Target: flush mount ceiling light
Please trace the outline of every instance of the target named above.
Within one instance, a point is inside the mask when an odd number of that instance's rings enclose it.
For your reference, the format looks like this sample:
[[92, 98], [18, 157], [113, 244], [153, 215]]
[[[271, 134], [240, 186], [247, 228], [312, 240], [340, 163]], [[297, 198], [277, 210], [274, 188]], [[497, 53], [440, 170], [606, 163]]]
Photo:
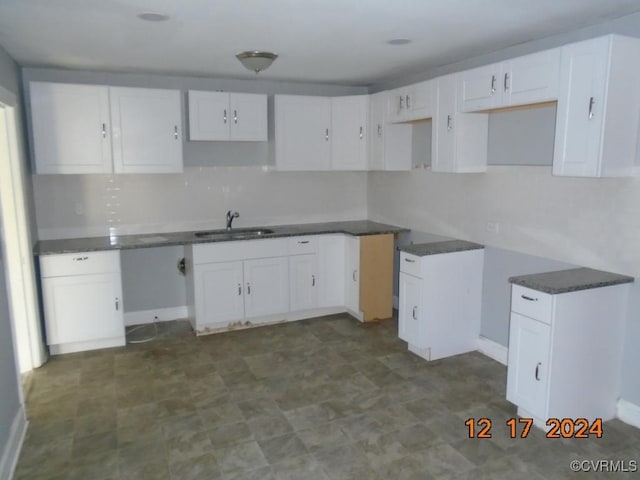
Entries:
[[277, 54], [271, 52], [257, 51], [246, 51], [238, 54], [236, 56], [241, 63], [248, 69], [258, 74], [259, 72], [268, 68], [278, 56]]
[[387, 44], [392, 45], [405, 45], [410, 43], [411, 41], [410, 39], [404, 38], [395, 38], [387, 41]]
[[153, 12], [145, 12], [138, 14], [137, 17], [142, 20], [153, 22], [161, 22], [166, 21], [170, 18], [169, 15]]

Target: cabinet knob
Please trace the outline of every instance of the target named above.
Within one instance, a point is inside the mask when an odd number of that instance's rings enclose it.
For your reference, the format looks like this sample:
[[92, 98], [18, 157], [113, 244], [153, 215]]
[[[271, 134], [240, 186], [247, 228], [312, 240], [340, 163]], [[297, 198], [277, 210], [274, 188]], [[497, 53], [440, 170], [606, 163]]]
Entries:
[[411, 96], [407, 95], [405, 97], [405, 104], [407, 109], [410, 109], [410, 97]]
[[406, 258], [405, 257], [405, 262], [411, 263], [415, 263], [415, 260], [414, 259]]
[[234, 110], [234, 124], [237, 124], [238, 122], [237, 110]]
[[503, 88], [506, 93], [509, 89], [509, 74], [505, 72], [504, 77]]
[[315, 275], [312, 275], [312, 287], [315, 287], [316, 282]]
[[325, 140], [328, 141], [329, 139], [329, 130], [327, 127], [325, 130]]
[[357, 281], [357, 270], [353, 270], [352, 277], [352, 278], [354, 282]]
[[298, 241], [298, 244], [308, 244], [311, 242], [308, 240], [304, 240], [302, 241]]
[[362, 139], [363, 139], [363, 128], [364, 127], [360, 126], [359, 133], [359, 138]]
[[414, 306], [412, 310], [412, 318], [415, 320], [417, 320], [417, 306]]
[[591, 98], [590, 96], [588, 111], [588, 118], [589, 120], [593, 119], [594, 115], [593, 106], [594, 108], [595, 100], [593, 96]]
[[447, 115], [447, 129], [448, 131], [452, 130], [453, 126], [452, 119], [451, 115]]
[[89, 259], [89, 257], [88, 256], [84, 256], [82, 257], [74, 257], [73, 261], [85, 261]]
[[116, 311], [119, 311], [119, 298], [115, 298], [115, 307]]
[[494, 75], [492, 75], [491, 84], [491, 92], [492, 94], [496, 92], [496, 76]]
[[540, 361], [536, 366], [535, 373], [535, 377], [536, 381], [540, 381], [539, 374], [539, 368], [541, 365]]
[[104, 123], [102, 123], [102, 137], [105, 138], [106, 138], [106, 124]]
[[175, 126], [174, 127], [174, 139], [177, 140], [179, 135], [178, 133], [178, 129], [177, 125]]
[[405, 109], [404, 108], [404, 96], [401, 95], [399, 98], [399, 110]]
[[381, 137], [382, 135], [382, 126], [383, 125], [379, 124], [377, 126], [377, 133], [378, 137]]
[[224, 124], [227, 124], [227, 111], [225, 108], [223, 111], [223, 120]]
[[538, 301], [538, 298], [529, 297], [529, 296], [522, 294], [521, 297], [526, 300], [529, 301]]
[[241, 296], [242, 292], [241, 284], [239, 282], [238, 284], [238, 295]]
[[251, 294], [251, 290], [250, 285], [251, 284], [247, 283], [247, 294], [249, 295]]

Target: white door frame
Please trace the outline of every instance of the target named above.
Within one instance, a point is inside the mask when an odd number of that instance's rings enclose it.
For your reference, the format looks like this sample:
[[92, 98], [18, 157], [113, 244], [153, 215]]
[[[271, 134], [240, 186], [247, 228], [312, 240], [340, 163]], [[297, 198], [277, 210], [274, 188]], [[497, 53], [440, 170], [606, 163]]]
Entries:
[[0, 86], [0, 206], [2, 210], [5, 267], [11, 313], [16, 359], [19, 372], [24, 373], [42, 365], [46, 359], [46, 351], [43, 343], [36, 285], [31, 233], [28, 224], [27, 203], [24, 190], [24, 183], [27, 173], [25, 159], [18, 136], [17, 117], [17, 99], [14, 94]]

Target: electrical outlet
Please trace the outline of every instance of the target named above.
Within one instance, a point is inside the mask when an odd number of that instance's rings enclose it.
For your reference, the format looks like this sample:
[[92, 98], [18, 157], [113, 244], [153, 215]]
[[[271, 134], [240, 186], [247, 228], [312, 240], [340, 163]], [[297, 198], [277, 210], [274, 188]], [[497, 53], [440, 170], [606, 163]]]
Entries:
[[486, 225], [486, 230], [491, 233], [495, 234], [499, 234], [500, 225], [498, 222], [492, 221], [488, 221]]

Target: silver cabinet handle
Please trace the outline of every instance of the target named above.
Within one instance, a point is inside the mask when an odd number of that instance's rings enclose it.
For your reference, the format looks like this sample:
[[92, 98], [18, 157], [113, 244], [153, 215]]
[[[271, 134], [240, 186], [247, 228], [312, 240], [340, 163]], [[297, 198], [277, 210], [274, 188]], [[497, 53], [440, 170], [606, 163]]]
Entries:
[[305, 240], [303, 241], [298, 241], [298, 244], [307, 244], [311, 242], [309, 240]]
[[174, 139], [178, 140], [178, 128], [176, 124], [174, 127]]
[[377, 133], [378, 137], [381, 137], [382, 135], [382, 126], [383, 125], [379, 124], [377, 126]]
[[541, 365], [540, 361], [536, 366], [535, 373], [535, 377], [536, 381], [540, 381], [539, 374], [539, 368]]
[[447, 115], [447, 129], [448, 131], [452, 130], [453, 126], [452, 122], [452, 118], [451, 115]]
[[399, 98], [399, 110], [405, 109], [404, 108], [404, 97], [401, 95]]
[[247, 294], [250, 295], [251, 293], [250, 283], [247, 283]]
[[588, 112], [588, 119], [592, 119], [594, 116], [593, 108], [595, 101], [594, 96], [590, 97]]
[[224, 124], [227, 124], [227, 111], [225, 108], [223, 111], [223, 120]]
[[325, 140], [328, 141], [329, 139], [329, 130], [327, 127], [325, 130]]
[[492, 75], [491, 86], [491, 92], [492, 94], [496, 92], [496, 76], [494, 75]]
[[521, 295], [522, 298], [528, 301], [538, 301], [538, 298], [529, 297], [529, 296], [522, 294], [524, 295]]
[[74, 257], [73, 261], [84, 261], [88, 260], [89, 257], [85, 256], [83, 257]]
[[315, 287], [316, 282], [315, 275], [312, 275], [312, 287]]
[[415, 263], [415, 260], [414, 259], [406, 258], [405, 257], [405, 261], [409, 263]]
[[504, 75], [504, 81], [503, 85], [504, 89], [505, 92], [509, 90], [509, 75], [510, 74], [506, 73]]
[[359, 138], [362, 139], [363, 139], [363, 128], [364, 127], [360, 126], [359, 133]]
[[238, 295], [241, 296], [242, 292], [241, 285], [242, 284], [238, 283]]
[[414, 306], [412, 310], [412, 318], [415, 320], [417, 320], [417, 306]]
[[354, 282], [357, 281], [356, 274], [357, 274], [357, 270], [354, 270], [352, 274], [352, 278]]
[[102, 131], [101, 131], [103, 139], [104, 138], [106, 138], [106, 124], [104, 123], [102, 123]]
[[406, 108], [409, 109], [410, 107], [410, 96], [408, 95], [405, 96], [405, 100]]
[[234, 110], [234, 123], [237, 124], [238, 122], [237, 110]]
[[115, 308], [117, 312], [119, 309], [119, 298], [116, 297], [115, 300]]

